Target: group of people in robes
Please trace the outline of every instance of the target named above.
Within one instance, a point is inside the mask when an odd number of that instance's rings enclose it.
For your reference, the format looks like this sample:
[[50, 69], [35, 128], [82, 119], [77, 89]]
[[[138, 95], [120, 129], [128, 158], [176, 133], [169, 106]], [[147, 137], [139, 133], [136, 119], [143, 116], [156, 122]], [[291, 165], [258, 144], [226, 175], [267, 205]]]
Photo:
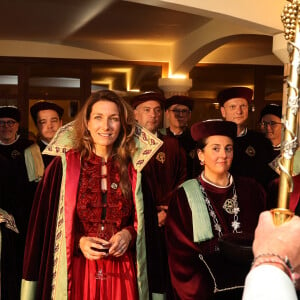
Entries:
[[[274, 158], [268, 155], [272, 145], [268, 139], [246, 127], [249, 105], [254, 91], [241, 87], [224, 90], [218, 96], [224, 121], [220, 119], [208, 120], [194, 123], [189, 131], [187, 124], [193, 108], [191, 99], [185, 96], [175, 96], [166, 100], [160, 92], [145, 92], [135, 97], [130, 105], [114, 92], [107, 90], [95, 92], [86, 101], [72, 124], [60, 128], [48, 147], [59, 152], [44, 170], [35, 193], [27, 234], [22, 279], [21, 299], [233, 299], [241, 299], [245, 277], [250, 268], [252, 239], [259, 215], [267, 206], [266, 189], [269, 171], [269, 162]], [[234, 257], [227, 248], [239, 249], [247, 245], [247, 257]], [[171, 126], [164, 131], [160, 131], [164, 109]], [[57, 145], [57, 135], [66, 136], [67, 144]], [[40, 168], [32, 163], [35, 175]], [[245, 171], [242, 166], [248, 170], [250, 174], [239, 174]]]

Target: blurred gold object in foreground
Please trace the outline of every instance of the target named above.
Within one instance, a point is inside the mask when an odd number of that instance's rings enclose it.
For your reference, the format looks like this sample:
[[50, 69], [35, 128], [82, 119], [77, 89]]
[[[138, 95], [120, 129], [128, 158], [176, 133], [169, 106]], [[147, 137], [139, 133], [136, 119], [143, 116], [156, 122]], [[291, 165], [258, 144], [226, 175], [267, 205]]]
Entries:
[[288, 49], [290, 61], [290, 72], [286, 82], [288, 89], [288, 95], [285, 112], [283, 112], [283, 117], [281, 121], [283, 125], [283, 137], [281, 143], [281, 159], [279, 160], [280, 174], [278, 200], [277, 208], [272, 210], [273, 217], [275, 225], [279, 225], [289, 220], [294, 214], [293, 212], [289, 211], [289, 198], [290, 194], [293, 190], [293, 181], [292, 177], [293, 165], [293, 159], [298, 146], [297, 132], [298, 130], [299, 98], [299, 89], [300, 49], [300, 0], [288, 0], [288, 2], [285, 6], [281, 17], [284, 27], [284, 34], [287, 41], [288, 39]]
[[275, 208], [271, 210], [271, 212], [273, 216], [273, 220], [275, 225], [279, 225], [283, 224], [283, 223], [288, 221], [293, 217], [294, 213], [288, 209], [282, 208]]

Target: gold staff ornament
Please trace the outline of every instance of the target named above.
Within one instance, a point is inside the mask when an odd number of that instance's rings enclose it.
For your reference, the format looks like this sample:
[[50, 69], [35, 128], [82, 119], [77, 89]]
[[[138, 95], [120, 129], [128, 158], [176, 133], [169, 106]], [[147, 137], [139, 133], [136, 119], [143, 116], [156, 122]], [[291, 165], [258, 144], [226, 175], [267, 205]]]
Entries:
[[299, 97], [299, 92], [298, 85], [300, 69], [300, 36], [299, 27], [300, 13], [299, 15], [300, 0], [290, 0], [285, 6], [281, 16], [284, 27], [284, 34], [285, 38], [288, 42], [288, 50], [290, 61], [290, 72], [287, 81], [288, 93], [286, 109], [283, 120], [283, 137], [281, 145], [281, 158], [279, 161], [280, 175], [278, 201], [277, 208], [272, 210], [275, 225], [279, 225], [289, 220], [294, 215], [289, 209], [289, 204], [290, 194], [293, 190], [293, 182], [292, 178], [293, 160], [296, 151], [298, 147], [297, 133], [298, 123]]

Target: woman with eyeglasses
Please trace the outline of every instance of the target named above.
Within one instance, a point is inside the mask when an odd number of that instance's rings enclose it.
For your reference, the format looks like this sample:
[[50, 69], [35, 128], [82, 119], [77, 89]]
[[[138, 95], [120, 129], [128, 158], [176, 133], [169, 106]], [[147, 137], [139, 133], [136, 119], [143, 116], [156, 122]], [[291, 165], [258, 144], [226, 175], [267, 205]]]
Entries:
[[273, 150], [270, 165], [269, 163], [272, 176], [270, 181], [267, 187], [268, 201], [268, 208], [272, 208], [276, 207], [277, 203], [278, 193], [278, 181], [280, 172], [278, 162], [280, 158], [281, 147], [282, 129], [281, 116], [282, 118], [282, 106], [275, 104], [267, 104], [262, 110], [260, 114], [259, 124], [261, 132], [269, 139], [272, 144]]
[[260, 116], [260, 127], [261, 131], [265, 136], [267, 138], [270, 140], [273, 146], [273, 158], [274, 158], [280, 154], [281, 140], [282, 122], [281, 124], [282, 111], [282, 107], [281, 105], [273, 104], [267, 104], [262, 110]]
[[[272, 143], [273, 147], [273, 160], [270, 165], [274, 171], [273, 180], [269, 183], [267, 191], [268, 195], [268, 208], [273, 208], [277, 206], [278, 196], [279, 183], [279, 179], [280, 171], [278, 163], [280, 159], [281, 155], [282, 124], [281, 120], [282, 116], [282, 106], [275, 104], [267, 104], [262, 110], [260, 116], [260, 126], [261, 130], [265, 135]], [[299, 164], [300, 151], [297, 150], [294, 157], [293, 164], [293, 190], [290, 194], [289, 199], [289, 209], [296, 213], [294, 214], [300, 215], [300, 206], [299, 202], [300, 196], [300, 162]]]

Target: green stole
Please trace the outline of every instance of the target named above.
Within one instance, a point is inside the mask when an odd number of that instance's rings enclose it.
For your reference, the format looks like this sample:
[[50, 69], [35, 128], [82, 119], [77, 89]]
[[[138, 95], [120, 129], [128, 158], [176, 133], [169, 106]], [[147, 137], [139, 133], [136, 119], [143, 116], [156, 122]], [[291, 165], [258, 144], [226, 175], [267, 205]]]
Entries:
[[188, 202], [192, 212], [193, 234], [193, 238], [195, 243], [202, 242], [213, 238], [213, 234], [209, 215], [205, 201], [197, 180], [195, 178], [190, 180], [186, 181], [181, 185], [184, 189], [187, 197]]

